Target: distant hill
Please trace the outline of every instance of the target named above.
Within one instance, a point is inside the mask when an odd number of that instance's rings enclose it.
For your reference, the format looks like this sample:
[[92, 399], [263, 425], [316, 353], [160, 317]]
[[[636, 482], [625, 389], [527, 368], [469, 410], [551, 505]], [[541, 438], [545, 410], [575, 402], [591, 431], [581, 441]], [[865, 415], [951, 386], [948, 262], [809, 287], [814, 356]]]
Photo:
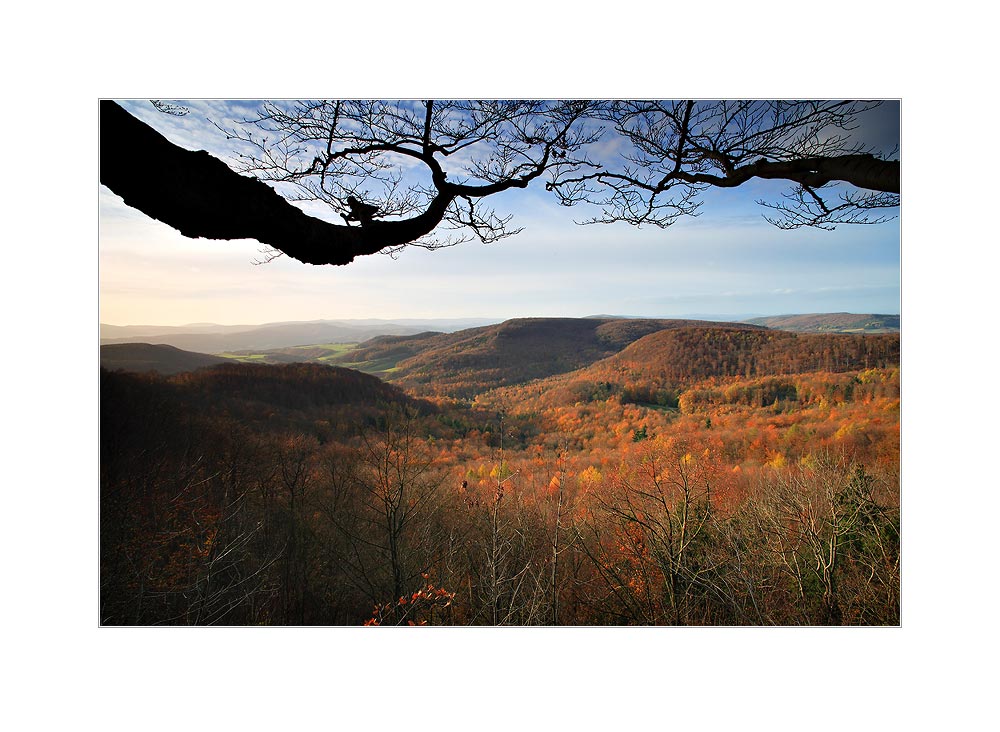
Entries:
[[[724, 327], [719, 322], [683, 320], [565, 318], [527, 318], [509, 320], [500, 324], [445, 334], [423, 334], [407, 338], [383, 338], [340, 357], [343, 364], [366, 370], [365, 365], [378, 364], [385, 378], [421, 394], [432, 394], [468, 398], [488, 389], [574, 371], [616, 353], [638, 339], [661, 330], [695, 326], [707, 328]], [[725, 325], [730, 328], [764, 331], [759, 325]], [[369, 359], [359, 364], [361, 358]]]
[[774, 329], [802, 332], [874, 333], [900, 332], [900, 315], [881, 314], [823, 313], [818, 314], [783, 315], [755, 318], [744, 321]]
[[225, 358], [182, 350], [169, 345], [142, 343], [125, 343], [119, 344], [102, 345], [100, 351], [100, 362], [102, 367], [111, 370], [122, 370], [136, 372], [154, 371], [166, 375], [186, 372], [205, 367], [232, 362]]
[[899, 361], [899, 336], [894, 334], [854, 335], [795, 333], [776, 331], [750, 331], [726, 327], [709, 330], [690, 328], [659, 332], [638, 340], [608, 359], [591, 367], [595, 374], [614, 372], [631, 377], [657, 378], [678, 383], [703, 378], [740, 376], [747, 377], [820, 371], [841, 372], [897, 365]]
[[154, 344], [168, 344], [184, 350], [215, 354], [240, 351], [258, 351], [327, 343], [360, 343], [380, 335], [407, 335], [420, 333], [428, 330], [447, 331], [495, 321], [480, 319], [449, 319], [424, 321], [409, 319], [398, 321], [370, 320], [326, 320], [270, 323], [261, 325], [236, 325], [194, 324], [183, 326], [117, 326], [105, 324], [100, 325], [101, 344], [144, 342]]
[[158, 336], [184, 334], [211, 334], [234, 333], [251, 330], [261, 326], [248, 324], [238, 325], [222, 325], [207, 323], [199, 323], [180, 326], [134, 325], [120, 326], [100, 323], [100, 337], [103, 342], [130, 339], [136, 342]]
[[[245, 331], [220, 333], [194, 332], [188, 333], [171, 333], [141, 338], [144, 342], [172, 345], [181, 349], [213, 354], [249, 350], [263, 350], [324, 343], [362, 342], [376, 335], [384, 333], [384, 329], [376, 326], [366, 327], [354, 327], [325, 322], [311, 323], [297, 323], [260, 326]], [[138, 340], [134, 335], [121, 338], [102, 338], [102, 344], [132, 342]], [[413, 327], [394, 326], [390, 330], [397, 333], [419, 332]]]

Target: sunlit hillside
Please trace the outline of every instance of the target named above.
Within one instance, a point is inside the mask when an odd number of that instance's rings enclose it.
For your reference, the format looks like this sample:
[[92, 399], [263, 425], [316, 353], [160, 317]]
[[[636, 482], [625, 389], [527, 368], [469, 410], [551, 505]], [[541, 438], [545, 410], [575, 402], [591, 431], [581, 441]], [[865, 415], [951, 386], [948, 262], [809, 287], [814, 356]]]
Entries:
[[526, 319], [449, 334], [381, 337], [342, 355], [317, 347], [316, 357], [357, 358], [384, 366], [382, 377], [316, 363], [214, 365], [174, 375], [102, 371], [102, 618], [103, 624], [625, 624], [878, 625], [899, 623], [899, 336], [797, 334], [713, 323], [571, 319]]

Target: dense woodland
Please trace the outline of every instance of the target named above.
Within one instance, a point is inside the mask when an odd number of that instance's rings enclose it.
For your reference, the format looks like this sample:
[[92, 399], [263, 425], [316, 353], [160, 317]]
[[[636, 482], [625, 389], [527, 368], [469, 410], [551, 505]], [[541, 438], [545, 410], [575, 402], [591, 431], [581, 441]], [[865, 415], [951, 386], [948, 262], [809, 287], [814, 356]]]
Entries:
[[[364, 358], [394, 363], [382, 379], [350, 369], [311, 364], [271, 365], [227, 364], [171, 375], [101, 370], [101, 624], [342, 625], [899, 624], [899, 335], [810, 335], [760, 329], [657, 321], [584, 323], [516, 321], [504, 328], [374, 340]], [[434, 348], [413, 345], [436, 337]]]

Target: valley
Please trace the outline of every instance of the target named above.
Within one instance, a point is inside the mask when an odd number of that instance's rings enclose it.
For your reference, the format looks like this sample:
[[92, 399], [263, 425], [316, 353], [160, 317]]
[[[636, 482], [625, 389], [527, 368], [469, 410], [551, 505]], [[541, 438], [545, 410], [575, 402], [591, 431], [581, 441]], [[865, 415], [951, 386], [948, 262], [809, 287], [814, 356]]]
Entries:
[[795, 625], [893, 625], [899, 621], [899, 459], [900, 343], [898, 333], [793, 332], [751, 323], [597, 317], [593, 318], [525, 318], [445, 332], [381, 333], [365, 341], [185, 354], [162, 344], [101, 345], [102, 623], [109, 624]]

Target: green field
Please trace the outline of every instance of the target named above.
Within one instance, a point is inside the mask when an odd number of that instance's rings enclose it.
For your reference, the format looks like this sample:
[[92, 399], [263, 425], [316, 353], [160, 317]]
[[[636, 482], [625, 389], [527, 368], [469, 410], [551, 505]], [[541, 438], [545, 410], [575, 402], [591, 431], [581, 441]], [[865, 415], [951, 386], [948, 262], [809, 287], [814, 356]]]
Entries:
[[247, 354], [242, 352], [238, 353], [232, 352], [222, 352], [214, 355], [243, 362], [254, 363], [264, 363], [266, 358], [265, 354]]
[[336, 365], [357, 370], [366, 373], [374, 375], [387, 374], [392, 373], [398, 370], [397, 361], [391, 358], [353, 362], [338, 360]]
[[219, 356], [246, 363], [267, 364], [301, 363], [305, 362], [339, 366], [356, 370], [375, 375], [383, 375], [392, 373], [398, 370], [397, 365], [398, 359], [393, 357], [368, 360], [351, 361], [348, 354], [359, 349], [359, 343], [327, 343], [304, 346], [298, 346], [258, 351], [232, 351], [215, 354]]
[[266, 350], [258, 352], [250, 351], [240, 351], [220, 353], [216, 355], [248, 363], [277, 363], [306, 362], [327, 363], [357, 348], [359, 344], [353, 343], [327, 343]]

